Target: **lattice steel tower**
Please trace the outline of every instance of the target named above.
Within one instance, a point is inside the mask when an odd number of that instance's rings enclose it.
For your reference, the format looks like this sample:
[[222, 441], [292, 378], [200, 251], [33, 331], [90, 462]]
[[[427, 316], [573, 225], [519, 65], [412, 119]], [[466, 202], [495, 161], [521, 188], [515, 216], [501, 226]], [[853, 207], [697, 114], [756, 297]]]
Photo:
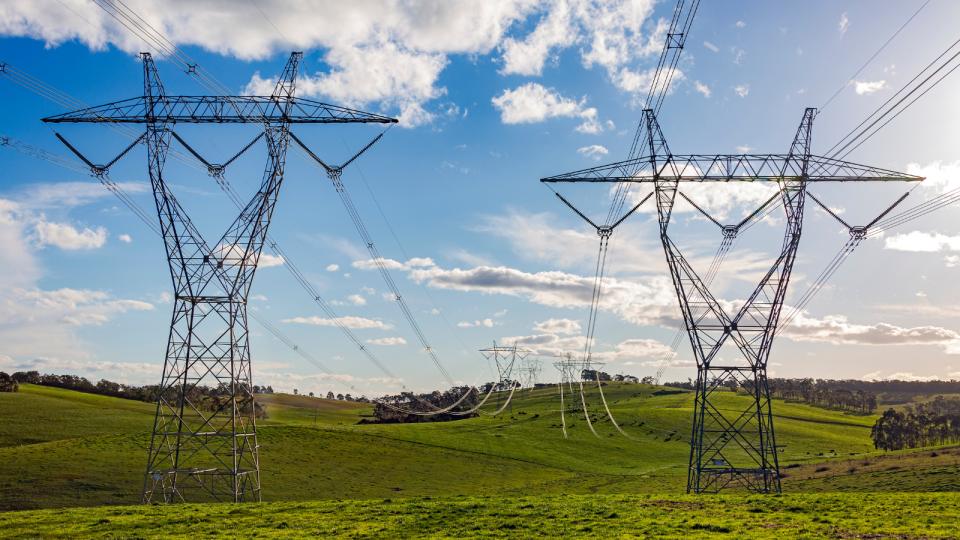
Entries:
[[[144, 124], [148, 168], [174, 289], [174, 308], [141, 502], [259, 501], [261, 497], [256, 420], [258, 409], [254, 402], [247, 314], [247, 301], [283, 179], [291, 125], [305, 123], [391, 123], [397, 120], [295, 97], [298, 68], [303, 53], [292, 53], [271, 96], [167, 96], [150, 54], [143, 53], [144, 96], [48, 118], [44, 122], [108, 122]], [[220, 175], [224, 166], [208, 164], [173, 131], [177, 123], [253, 123], [262, 128], [269, 155], [260, 188], [216, 244], [208, 246], [181, 206], [166, 181], [165, 164], [174, 138], [209, 167], [211, 175]], [[211, 387], [213, 392], [198, 392], [201, 386]]]
[[[728, 487], [741, 487], [756, 493], [780, 493], [779, 470], [767, 378], [767, 364], [800, 240], [807, 186], [812, 182], [918, 181], [919, 177], [812, 155], [810, 148], [815, 109], [807, 109], [788, 154], [770, 155], [672, 155], [652, 110], [644, 110], [647, 156], [543, 179], [543, 182], [653, 183], [658, 213], [659, 234], [698, 368], [687, 492], [715, 492]], [[729, 182], [734, 181], [775, 182], [788, 221], [781, 252], [760, 283], [734, 315], [728, 315], [667, 234], [680, 182]], [[732, 380], [748, 392], [749, 400], [728, 400], [716, 392]], [[717, 355], [729, 339], [746, 361], [745, 365], [723, 360]], [[724, 227], [724, 234], [736, 234], [736, 228]], [[865, 227], [851, 229], [851, 234], [862, 234]]]

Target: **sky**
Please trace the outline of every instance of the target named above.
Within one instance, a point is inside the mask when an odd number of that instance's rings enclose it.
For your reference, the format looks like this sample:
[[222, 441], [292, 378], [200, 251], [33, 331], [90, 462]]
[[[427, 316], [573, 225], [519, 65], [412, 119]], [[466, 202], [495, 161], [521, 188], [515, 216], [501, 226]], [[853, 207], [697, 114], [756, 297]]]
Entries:
[[[126, 4], [234, 94], [268, 94], [292, 50], [303, 51], [298, 96], [396, 117], [399, 123], [343, 173], [344, 185], [426, 339], [457, 384], [477, 384], [497, 378], [479, 349], [514, 342], [543, 363], [541, 382], [557, 381], [556, 355], [583, 352], [600, 239], [538, 179], [627, 158], [674, 3], [645, 0], [379, 1], [333, 2], [129, 0]], [[946, 1], [814, 1], [806, 2], [702, 2], [658, 120], [672, 151], [679, 154], [787, 153], [806, 106], [820, 109], [813, 128], [813, 154], [823, 155], [953, 43], [960, 5]], [[69, 373], [135, 384], [156, 384], [161, 376], [172, 308], [170, 276], [160, 239], [96, 179], [0, 146], [0, 370]], [[776, 341], [769, 361], [771, 377], [960, 379], [960, 209], [949, 207], [864, 241]], [[324, 300], [374, 355], [411, 390], [435, 390], [448, 386], [401, 312], [328, 178], [291, 153], [270, 233]], [[90, 0], [9, 0], [0, 5], [0, 60], [91, 106], [143, 95], [140, 51], [152, 51], [168, 95], [202, 95], [211, 93]], [[662, 381], [685, 380], [696, 372], [688, 340], [670, 349], [681, 322], [651, 204], [626, 220], [612, 239], [592, 354], [608, 373], [653, 376], [664, 358], [669, 364]], [[349, 384], [370, 397], [400, 390], [330, 320], [293, 278], [286, 260], [265, 257], [254, 281], [249, 306], [337, 376], [323, 373], [257, 323], [250, 321], [254, 382], [287, 392], [344, 392]], [[960, 185], [960, 103], [955, 101], [960, 75], [947, 78], [845, 159], [927, 177], [903, 204], [905, 209]], [[56, 132], [97, 163], [108, 162], [131, 142], [98, 125], [46, 125], [40, 120], [68, 109], [0, 77], [0, 135], [71, 158]], [[747, 297], [780, 250], [785, 220], [780, 211], [741, 236], [716, 276], [711, 291], [729, 306]], [[213, 178], [173, 160], [164, 177], [206, 239], [218, 238], [237, 212]], [[799, 299], [848, 239], [846, 230], [810, 203], [786, 305]], [[818, 184], [810, 190], [854, 226], [867, 224], [914, 185]], [[721, 223], [736, 223], [772, 194], [770, 185], [688, 184], [680, 189]], [[327, 162], [341, 163], [384, 130], [380, 125], [305, 125], [293, 131]], [[705, 273], [722, 238], [717, 228], [688, 205], [680, 204], [671, 225], [672, 236], [698, 272]], [[223, 162], [257, 136], [257, 126], [177, 126], [177, 132], [211, 162]], [[143, 146], [138, 146], [111, 168], [110, 175], [144, 209], [154, 208]], [[226, 170], [226, 180], [247, 200], [263, 173], [267, 149], [260, 141]], [[589, 216], [602, 220], [611, 202], [610, 185], [564, 185], [555, 188]], [[919, 8], [919, 13], [883, 50], [875, 54]]]

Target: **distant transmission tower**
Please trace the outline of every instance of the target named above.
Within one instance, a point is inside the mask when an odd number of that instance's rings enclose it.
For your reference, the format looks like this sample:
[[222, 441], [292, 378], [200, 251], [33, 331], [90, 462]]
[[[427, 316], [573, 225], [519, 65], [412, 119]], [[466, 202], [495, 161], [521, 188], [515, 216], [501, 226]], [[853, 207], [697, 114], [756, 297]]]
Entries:
[[486, 357], [488, 361], [493, 360], [498, 373], [498, 379], [496, 392], [498, 397], [498, 410], [502, 391], [512, 388], [521, 381], [513, 379], [515, 377], [520, 378], [522, 372], [520, 364], [531, 351], [518, 348], [515, 343], [513, 346], [498, 346], [494, 340], [492, 348], [479, 350]]
[[[618, 183], [618, 190], [633, 183], [650, 183], [654, 187], [661, 241], [698, 368], [687, 492], [716, 492], [729, 487], [740, 487], [756, 493], [780, 493], [781, 487], [767, 376], [768, 360], [800, 240], [807, 186], [820, 182], [920, 181], [921, 177], [811, 155], [811, 132], [816, 109], [807, 109], [787, 155], [672, 155], [652, 109], [644, 110], [647, 155], [621, 162], [542, 179], [543, 182]], [[729, 316], [668, 235], [668, 228], [680, 182], [729, 182], [733, 181], [772, 182], [780, 187], [777, 194], [788, 219], [781, 252], [756, 289], [734, 314]], [[718, 400], [717, 391], [725, 388], [725, 382], [733, 382], [748, 391], [749, 401]], [[742, 365], [720, 359], [719, 351], [730, 342], [747, 361]], [[851, 238], [860, 239], [886, 212], [865, 227], [850, 227]], [[712, 218], [726, 236], [735, 237], [740, 226], [725, 227]], [[696, 209], [701, 209], [681, 193]]]
[[[153, 502], [246, 501], [261, 499], [257, 435], [247, 314], [247, 301], [284, 175], [286, 156], [292, 124], [393, 123], [394, 119], [294, 97], [301, 52], [292, 54], [271, 96], [167, 96], [150, 54], [143, 52], [144, 96], [44, 119], [47, 123], [128, 123], [144, 125], [150, 178], [174, 289], [174, 307], [142, 495], [142, 504]], [[259, 124], [270, 154], [259, 190], [216, 244], [208, 246], [173, 194], [164, 171], [173, 138], [204, 162], [213, 176], [219, 176], [226, 165], [210, 165], [173, 131], [177, 123]], [[106, 174], [108, 166], [93, 165], [61, 137], [63, 141], [99, 174]], [[208, 384], [213, 392], [199, 391]]]

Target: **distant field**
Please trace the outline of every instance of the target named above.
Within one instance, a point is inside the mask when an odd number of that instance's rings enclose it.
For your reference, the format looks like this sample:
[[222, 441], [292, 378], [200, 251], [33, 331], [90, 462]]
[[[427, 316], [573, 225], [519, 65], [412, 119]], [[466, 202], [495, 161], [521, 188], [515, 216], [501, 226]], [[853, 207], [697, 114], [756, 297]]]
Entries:
[[[621, 436], [610, 423], [595, 387], [588, 391], [587, 404], [599, 438], [592, 434], [582, 414], [565, 416], [570, 439], [563, 438], [557, 387], [518, 394], [511, 409], [502, 414], [447, 423], [356, 425], [373, 411], [370, 405], [301, 396], [258, 395], [270, 417], [258, 424], [264, 501], [438, 497], [488, 495], [509, 496], [573, 494], [681, 494], [685, 487], [692, 400], [689, 392], [625, 383], [612, 383], [603, 389], [614, 416], [634, 441]], [[23, 384], [20, 394], [0, 394], [0, 510], [138, 504], [154, 405]], [[785, 445], [780, 456], [786, 492], [848, 491], [861, 485], [877, 491], [956, 491], [957, 467], [947, 454], [934, 458], [911, 458], [901, 471], [863, 467], [850, 473], [854, 461], [876, 456], [869, 439], [870, 428], [877, 416], [774, 400], [778, 444]], [[731, 405], [746, 398], [732, 393], [717, 395], [717, 406]], [[830, 471], [814, 472], [825, 465]]]
[[567, 495], [496, 497], [463, 497], [294, 502], [251, 505], [218, 504], [49, 510], [0, 514], [0, 538], [252, 538], [480, 538], [579, 537], [602, 538], [734, 538], [739, 539], [884, 538], [889, 539], [956, 538], [960, 535], [960, 495], [952, 493], [930, 494], [845, 494], [754, 496]]

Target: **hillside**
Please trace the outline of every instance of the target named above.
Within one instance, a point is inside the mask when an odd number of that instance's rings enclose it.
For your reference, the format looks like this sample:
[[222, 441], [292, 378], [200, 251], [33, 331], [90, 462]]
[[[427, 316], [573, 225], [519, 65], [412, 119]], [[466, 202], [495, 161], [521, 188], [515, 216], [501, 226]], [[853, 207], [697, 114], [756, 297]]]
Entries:
[[[626, 383], [611, 383], [603, 389], [614, 416], [635, 442], [617, 433], [606, 415], [595, 387], [588, 391], [587, 405], [600, 438], [594, 437], [581, 414], [565, 416], [570, 439], [563, 438], [557, 387], [519, 393], [510, 412], [447, 423], [356, 425], [372, 411], [369, 405], [301, 396], [275, 395], [258, 396], [268, 409], [268, 419], [259, 423], [264, 501], [487, 495], [683, 493], [685, 485], [692, 400], [690, 392]], [[154, 408], [149, 404], [24, 384], [19, 394], [0, 394], [0, 509], [25, 509], [138, 503]], [[773, 406], [785, 477], [784, 491], [810, 492], [848, 489], [857, 483], [833, 484], [820, 473], [798, 474], [786, 467], [876, 455], [868, 437], [876, 416], [775, 400]], [[911, 490], [956, 489], [921, 477], [908, 483]], [[746, 398], [730, 393], [717, 401], [721, 405]], [[956, 466], [945, 461], [928, 465], [956, 472]], [[851, 469], [849, 465], [836, 466], [833, 474]], [[863, 469], [863, 473], [878, 474], [888, 472]]]
[[902, 494], [887, 495], [847, 494], [762, 496], [742, 497], [726, 495], [708, 497], [631, 495], [570, 495], [495, 497], [465, 497], [293, 502], [250, 505], [217, 504], [49, 510], [0, 514], [0, 539], [79, 537], [126, 538], [298, 538], [307, 537], [393, 539], [398, 538], [527, 538], [531, 537], [650, 538], [726, 538], [749, 539], [869, 538], [879, 539], [956, 538], [960, 532], [960, 494]]

